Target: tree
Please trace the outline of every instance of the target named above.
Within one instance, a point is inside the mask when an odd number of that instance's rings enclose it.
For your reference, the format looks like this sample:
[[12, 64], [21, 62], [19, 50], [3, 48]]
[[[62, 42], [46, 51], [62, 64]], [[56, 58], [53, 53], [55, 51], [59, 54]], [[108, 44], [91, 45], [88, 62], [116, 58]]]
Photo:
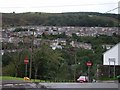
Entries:
[[[10, 56], [12, 59], [12, 61], [11, 61], [13, 64], [15, 68], [15, 76], [17, 77], [21, 75], [20, 72], [22, 71], [21, 68], [24, 64], [24, 58], [28, 55], [28, 51], [26, 50], [22, 50], [24, 51], [18, 51], [14, 53], [11, 53]], [[23, 69], [23, 71], [24, 71], [24, 70]], [[23, 75], [23, 74], [22, 73], [22, 75]]]
[[4, 53], [2, 57], [2, 67], [4, 67], [9, 64], [12, 59], [9, 54], [10, 53]]
[[58, 65], [60, 64], [60, 60], [62, 60], [61, 54], [57, 51], [52, 50], [52, 49], [45, 45], [43, 46], [37, 50], [35, 51], [33, 57], [34, 55], [34, 61], [35, 75], [35, 80], [37, 77], [38, 69], [42, 68], [44, 72], [42, 73], [47, 73], [50, 75], [48, 76], [54, 77], [51, 75], [55, 75], [51, 73], [58, 71], [56, 70]]

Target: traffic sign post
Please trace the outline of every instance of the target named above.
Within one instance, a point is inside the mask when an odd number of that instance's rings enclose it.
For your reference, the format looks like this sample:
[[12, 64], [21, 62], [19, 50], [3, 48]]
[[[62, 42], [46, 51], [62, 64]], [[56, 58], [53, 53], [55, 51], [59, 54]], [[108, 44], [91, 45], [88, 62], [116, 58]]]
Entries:
[[26, 63], [25, 75], [27, 78], [27, 65]]
[[25, 69], [25, 75], [27, 78], [27, 65], [29, 62], [29, 61], [27, 57], [24, 59], [25, 66], [26, 64]]
[[88, 83], [90, 80], [90, 67], [92, 66], [92, 62], [90, 61], [89, 60], [86, 64], [88, 67]]
[[88, 83], [90, 80], [90, 66], [88, 66]]

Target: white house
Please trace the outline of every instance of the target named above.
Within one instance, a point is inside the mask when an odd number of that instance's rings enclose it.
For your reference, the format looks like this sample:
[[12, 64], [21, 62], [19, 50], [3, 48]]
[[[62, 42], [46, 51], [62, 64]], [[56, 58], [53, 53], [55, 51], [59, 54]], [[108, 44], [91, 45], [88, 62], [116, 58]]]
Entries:
[[103, 54], [103, 65], [120, 65], [120, 43], [119, 43], [104, 53]]

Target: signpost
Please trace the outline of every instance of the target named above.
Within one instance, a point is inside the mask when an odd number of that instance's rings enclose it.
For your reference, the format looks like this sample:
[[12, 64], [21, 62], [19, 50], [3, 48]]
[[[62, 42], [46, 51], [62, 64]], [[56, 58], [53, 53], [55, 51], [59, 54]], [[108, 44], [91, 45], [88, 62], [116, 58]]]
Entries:
[[89, 60], [86, 64], [88, 67], [88, 83], [90, 79], [90, 67], [92, 66], [92, 62], [90, 61]]
[[27, 78], [27, 65], [29, 62], [28, 58], [26, 57], [25, 56], [24, 63], [26, 65], [25, 70], [25, 75]]
[[116, 74], [115, 65], [115, 58], [109, 58], [109, 78], [110, 76], [110, 68], [111, 62], [114, 63], [114, 79], [116, 75], [115, 72]]

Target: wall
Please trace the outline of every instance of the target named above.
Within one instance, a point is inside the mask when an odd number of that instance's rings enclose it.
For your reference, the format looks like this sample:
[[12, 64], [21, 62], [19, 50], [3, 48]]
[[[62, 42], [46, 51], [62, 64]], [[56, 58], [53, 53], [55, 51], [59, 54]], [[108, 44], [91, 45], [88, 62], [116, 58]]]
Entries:
[[[120, 58], [120, 55], [119, 55], [118, 54], [119, 53], [120, 54], [120, 51], [119, 52], [118, 47], [120, 44], [120, 43], [118, 44], [106, 52], [104, 53], [103, 60], [103, 65], [109, 65], [109, 59], [114, 58], [115, 60], [115, 65], [120, 65], [120, 61], [118, 61], [118, 56], [119, 56]], [[113, 63], [111, 60], [110, 65], [114, 65], [114, 61]]]

